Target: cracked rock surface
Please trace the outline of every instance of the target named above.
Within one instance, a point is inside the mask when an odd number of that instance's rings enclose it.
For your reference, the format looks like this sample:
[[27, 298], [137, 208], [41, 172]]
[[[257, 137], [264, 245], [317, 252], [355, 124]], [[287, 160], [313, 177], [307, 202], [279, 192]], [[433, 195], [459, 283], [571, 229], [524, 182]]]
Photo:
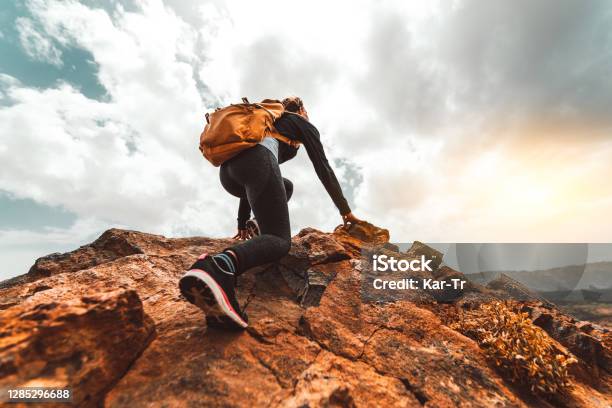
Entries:
[[[475, 342], [442, 323], [452, 306], [426, 294], [377, 301], [364, 295], [360, 258], [362, 249], [383, 246], [390, 252], [398, 249], [388, 243], [389, 232], [366, 223], [349, 229], [327, 234], [308, 227], [294, 237], [291, 252], [279, 262], [250, 270], [238, 279], [238, 298], [249, 314], [250, 326], [244, 332], [229, 332], [207, 327], [203, 312], [181, 298], [176, 281], [201, 253], [219, 251], [233, 242], [227, 239], [191, 238], [171, 239], [156, 235], [113, 229], [105, 232], [97, 241], [66, 254], [55, 254], [39, 259], [28, 274], [0, 284], [0, 387], [38, 385], [73, 388], [76, 406], [141, 407], [262, 406], [297, 407], [429, 406], [433, 407], [610, 406], [610, 335], [581, 322], [576, 322], [549, 305], [525, 304], [535, 319], [553, 338], [576, 350], [585, 374], [577, 377], [574, 389], [563, 400], [550, 403], [504, 381]], [[471, 284], [454, 301], [457, 306], [503, 298], [502, 290]], [[434, 251], [419, 242], [402, 256], [415, 257]], [[437, 263], [433, 277], [461, 274]]]

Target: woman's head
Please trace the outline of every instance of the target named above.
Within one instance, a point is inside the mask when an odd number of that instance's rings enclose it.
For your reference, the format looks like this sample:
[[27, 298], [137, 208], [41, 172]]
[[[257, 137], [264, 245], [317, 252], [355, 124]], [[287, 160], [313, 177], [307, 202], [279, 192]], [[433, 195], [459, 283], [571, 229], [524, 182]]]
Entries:
[[301, 98], [296, 96], [290, 96], [283, 99], [282, 103], [286, 111], [296, 113], [305, 117], [308, 118], [308, 115]]

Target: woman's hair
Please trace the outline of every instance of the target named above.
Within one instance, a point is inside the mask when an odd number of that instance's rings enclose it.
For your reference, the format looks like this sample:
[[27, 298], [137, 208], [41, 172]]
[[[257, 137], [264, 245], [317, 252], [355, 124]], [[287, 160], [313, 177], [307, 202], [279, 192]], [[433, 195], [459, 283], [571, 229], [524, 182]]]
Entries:
[[303, 102], [300, 97], [295, 96], [291, 96], [284, 99], [283, 99], [282, 103], [286, 111], [296, 113], [300, 111], [303, 107]]

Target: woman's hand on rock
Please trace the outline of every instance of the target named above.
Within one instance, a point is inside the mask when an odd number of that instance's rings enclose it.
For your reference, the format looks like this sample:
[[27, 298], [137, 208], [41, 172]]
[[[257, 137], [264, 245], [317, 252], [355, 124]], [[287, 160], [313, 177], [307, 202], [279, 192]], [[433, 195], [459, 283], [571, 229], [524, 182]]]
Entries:
[[238, 230], [235, 236], [233, 236], [233, 239], [242, 240], [247, 240], [251, 238], [252, 238], [252, 234], [250, 233], [248, 229], [238, 229]]
[[349, 213], [342, 216], [344, 227], [347, 228], [351, 225], [360, 223], [363, 221], [358, 218], [351, 212], [349, 212]]

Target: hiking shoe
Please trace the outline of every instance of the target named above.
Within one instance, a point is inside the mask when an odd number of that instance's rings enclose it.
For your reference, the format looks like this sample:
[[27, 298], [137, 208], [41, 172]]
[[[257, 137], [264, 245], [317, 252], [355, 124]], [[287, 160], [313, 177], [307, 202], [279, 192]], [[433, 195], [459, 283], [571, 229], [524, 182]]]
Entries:
[[257, 222], [255, 218], [246, 221], [246, 228], [249, 232], [251, 237], [259, 236], [260, 234], [260, 230]]
[[182, 294], [189, 302], [197, 306], [205, 312], [208, 326], [232, 329], [245, 329], [248, 325], [248, 319], [247, 314], [241, 311], [235, 293], [235, 279], [234, 275], [221, 269], [212, 257], [205, 254], [198, 259], [179, 281], [179, 287]]

